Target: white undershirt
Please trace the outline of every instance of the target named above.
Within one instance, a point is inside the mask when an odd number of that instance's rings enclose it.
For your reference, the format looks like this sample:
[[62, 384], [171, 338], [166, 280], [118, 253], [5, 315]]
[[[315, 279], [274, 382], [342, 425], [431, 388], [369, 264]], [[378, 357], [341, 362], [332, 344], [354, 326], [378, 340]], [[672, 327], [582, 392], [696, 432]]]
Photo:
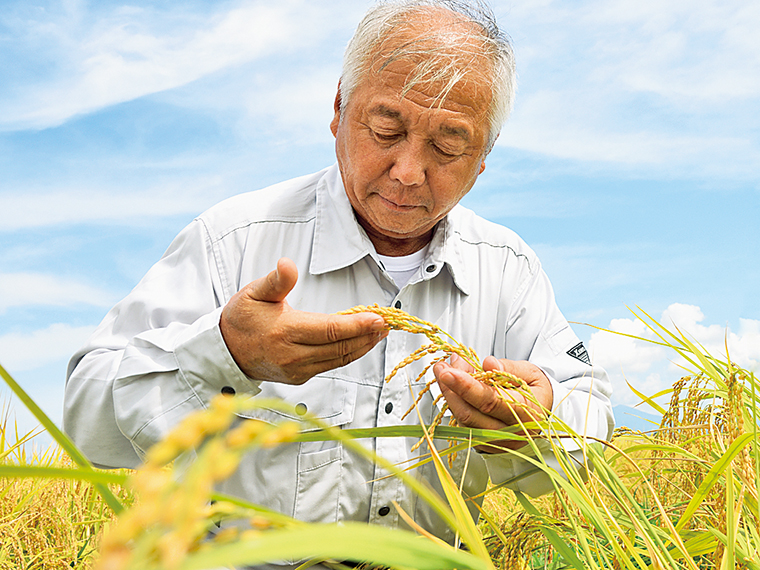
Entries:
[[404, 256], [391, 257], [378, 254], [378, 256], [387, 271], [393, 279], [399, 289], [402, 289], [417, 272], [422, 265], [428, 250], [428, 245], [417, 252]]

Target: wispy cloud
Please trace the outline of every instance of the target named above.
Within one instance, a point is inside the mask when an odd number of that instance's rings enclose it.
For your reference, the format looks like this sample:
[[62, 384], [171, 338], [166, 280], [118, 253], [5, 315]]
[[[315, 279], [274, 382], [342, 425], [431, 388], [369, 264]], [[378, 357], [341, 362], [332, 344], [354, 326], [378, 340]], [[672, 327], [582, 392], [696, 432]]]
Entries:
[[[224, 181], [218, 176], [190, 178], [183, 176], [153, 187], [136, 189], [138, 182], [133, 182], [131, 188], [89, 189], [63, 187], [53, 190], [34, 191], [28, 188], [21, 192], [11, 190], [0, 194], [3, 204], [0, 214], [0, 232], [53, 225], [116, 221], [138, 219], [142, 220], [181, 214], [197, 215], [225, 194]], [[121, 186], [120, 182], [113, 185]]]
[[12, 307], [31, 306], [65, 306], [78, 304], [105, 307], [109, 306], [116, 300], [113, 295], [106, 291], [94, 286], [64, 277], [49, 274], [20, 272], [18, 273], [0, 273], [0, 315]]
[[329, 33], [331, 26], [323, 11], [302, 0], [291, 0], [276, 3], [262, 2], [243, 2], [235, 8], [209, 15], [191, 14], [176, 5], [164, 14], [144, 8], [118, 9], [100, 16], [83, 13], [87, 5], [80, 5], [60, 19], [29, 21], [23, 30], [14, 30], [19, 41], [28, 43], [28, 52], [44, 51], [56, 61], [54, 67], [59, 73], [54, 77], [41, 76], [24, 85], [16, 85], [0, 92], [0, 105], [4, 109], [0, 122], [1, 129], [42, 128], [57, 125], [73, 116], [132, 99], [183, 85], [214, 72], [274, 53], [292, 50]]
[[740, 160], [748, 172], [756, 172], [753, 166], [760, 157], [760, 152], [749, 137], [716, 134], [694, 135], [679, 134], [653, 125], [644, 125], [634, 130], [621, 125], [619, 119], [610, 112], [608, 118], [598, 117], [600, 108], [592, 109], [596, 103], [593, 98], [580, 104], [589, 107], [587, 114], [581, 109], [568, 110], [569, 100], [582, 100], [583, 94], [578, 91], [546, 91], [524, 95], [525, 101], [520, 110], [502, 132], [497, 144], [570, 160], [610, 162], [626, 166], [646, 165], [662, 167], [670, 171], [681, 168], [686, 164], [711, 164], [722, 162], [721, 171], [728, 165]]
[[[632, 405], [639, 402], [639, 398], [628, 388], [626, 381], [630, 382], [637, 390], [650, 396], [668, 388], [679, 378], [687, 374], [683, 367], [689, 368], [688, 364], [671, 349], [620, 335], [599, 331], [592, 334], [589, 344], [589, 349], [593, 362], [607, 370], [613, 381], [613, 398], [616, 402]], [[692, 341], [698, 343], [711, 355], [725, 360], [727, 345], [730, 359], [740, 366], [755, 371], [760, 365], [760, 320], [742, 318], [737, 332], [715, 324], [703, 324], [704, 316], [700, 308], [693, 305], [673, 303], [661, 315], [660, 322], [670, 330], [675, 332], [675, 327]], [[635, 319], [613, 319], [607, 328], [612, 331], [656, 341], [655, 336], [642, 321]]]
[[67, 324], [56, 323], [44, 329], [35, 331], [29, 334], [7, 334], [0, 336], [0, 361], [4, 367], [13, 373], [36, 369], [57, 362], [65, 363], [85, 342], [94, 329], [94, 326], [74, 327]]
[[656, 168], [657, 175], [698, 176], [727, 176], [756, 180], [760, 146], [757, 136], [760, 83], [760, 5], [741, 0], [649, 1], [627, 0], [594, 0], [571, 5], [554, 1], [536, 1], [512, 7], [504, 21], [508, 29], [514, 26], [521, 86], [513, 121], [505, 130], [498, 144], [574, 161], [599, 162], [630, 168]]
[[756, 32], [760, 19], [760, 5], [742, 0], [670, 0], [637, 2], [630, 0], [595, 2], [582, 21], [583, 25], [607, 32], [598, 34], [595, 52], [612, 56], [598, 71], [599, 80], [615, 79], [635, 90], [656, 94], [673, 102], [689, 106], [719, 104], [760, 95], [760, 37]]
[[284, 127], [290, 133], [296, 133], [300, 136], [308, 136], [310, 140], [323, 143], [331, 141], [332, 137], [329, 131], [329, 123], [333, 114], [333, 105], [341, 69], [333, 63], [331, 66], [320, 69], [305, 69], [291, 77], [270, 77], [271, 81], [263, 85], [258, 85], [258, 89], [249, 91], [243, 99], [248, 117], [254, 120], [271, 122], [275, 121], [280, 127]]

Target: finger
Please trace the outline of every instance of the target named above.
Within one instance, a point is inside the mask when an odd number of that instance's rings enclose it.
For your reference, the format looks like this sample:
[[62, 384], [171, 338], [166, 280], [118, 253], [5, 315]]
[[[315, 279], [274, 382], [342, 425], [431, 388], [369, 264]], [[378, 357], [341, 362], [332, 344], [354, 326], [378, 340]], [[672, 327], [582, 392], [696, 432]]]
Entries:
[[545, 373], [540, 368], [528, 361], [516, 361], [505, 359], [496, 359], [495, 357], [489, 356], [484, 360], [483, 367], [485, 371], [496, 370], [503, 371], [518, 377], [524, 380], [531, 391], [535, 400], [529, 399], [532, 408], [538, 411], [543, 415], [548, 411], [552, 409], [554, 400], [552, 385]]
[[[526, 401], [523, 395], [513, 390], [500, 390], [488, 385], [453, 367], [446, 369], [440, 369], [436, 376], [443, 392], [444, 385], [459, 399], [477, 412], [477, 414], [471, 412], [463, 405], [460, 413], [477, 420], [487, 417], [494, 418], [506, 425], [514, 424], [518, 417], [524, 421], [529, 419], [529, 413], [525, 408]], [[474, 428], [477, 424], [465, 424]]]
[[337, 362], [342, 360], [346, 361], [343, 365], [354, 360], [369, 351], [388, 335], [388, 331], [381, 331], [322, 345], [296, 344], [291, 344], [291, 354], [289, 360], [292, 364], [303, 363]]
[[439, 380], [439, 385], [450, 410], [456, 419], [460, 426], [469, 427], [475, 427], [483, 429], [492, 429], [497, 430], [505, 427], [508, 424], [496, 418], [485, 414], [471, 404], [456, 390], [450, 386], [455, 382], [448, 371], [444, 371], [440, 375], [436, 375]]
[[493, 356], [487, 356], [483, 362], [483, 369], [486, 371], [506, 371], [503, 362]]
[[[358, 346], [353, 350], [339, 356], [324, 358], [314, 360], [314, 355], [313, 351], [307, 356], [293, 360], [281, 367], [284, 375], [289, 379], [287, 383], [301, 384], [318, 374], [342, 367], [360, 358], [366, 354], [381, 340], [387, 336], [387, 331], [373, 335], [372, 340], [364, 345]], [[307, 349], [307, 347], [302, 346], [297, 348], [302, 351]]]
[[[484, 414], [448, 386], [445, 381], [453, 380], [442, 373], [443, 381], [439, 381], [442, 392], [452, 413], [460, 426], [486, 429], [501, 430], [515, 423], [514, 421], [504, 422], [492, 416]], [[518, 449], [527, 443], [521, 438], [515, 439], [496, 440], [476, 446], [477, 451], [487, 453], [502, 453], [509, 449]], [[479, 384], [478, 380], [470, 379]]]
[[474, 372], [475, 370], [465, 359], [456, 354], [453, 354], [450, 359], [450, 363], [452, 367], [462, 370], [468, 373]]
[[307, 345], [328, 345], [368, 335], [376, 334], [387, 330], [385, 320], [377, 314], [365, 312], [348, 315], [326, 315], [318, 313], [295, 312], [290, 315], [291, 319], [287, 327], [287, 333], [293, 343]]
[[492, 356], [488, 356], [484, 361], [483, 366], [484, 371], [489, 371], [493, 370], [506, 372], [524, 380], [528, 385], [532, 385], [543, 380], [546, 376], [541, 369], [528, 361], [518, 361], [506, 359], [498, 359]]
[[256, 280], [251, 283], [248, 290], [248, 294], [255, 300], [275, 303], [284, 301], [287, 296], [292, 290], [296, 283], [298, 278], [298, 271], [294, 262], [287, 258], [281, 258], [277, 264], [277, 268], [271, 272], [266, 276]]

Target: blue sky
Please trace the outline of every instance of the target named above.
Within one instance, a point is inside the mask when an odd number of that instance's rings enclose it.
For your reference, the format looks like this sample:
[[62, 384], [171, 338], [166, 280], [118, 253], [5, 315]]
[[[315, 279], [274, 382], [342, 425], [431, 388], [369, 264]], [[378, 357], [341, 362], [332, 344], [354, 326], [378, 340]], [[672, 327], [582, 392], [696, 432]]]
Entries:
[[[35, 397], [53, 418], [59, 419], [66, 361], [115, 302], [126, 294], [159, 257], [176, 233], [199, 212], [226, 197], [322, 168], [334, 161], [333, 141], [328, 128], [343, 49], [369, 1], [146, 1], [4, 0], [0, 12], [0, 361]], [[490, 219], [515, 229], [535, 248], [555, 286], [558, 301], [568, 319], [646, 335], [627, 307], [639, 306], [660, 320], [674, 322], [717, 353], [728, 337], [732, 358], [755, 370], [760, 359], [760, 315], [757, 223], [760, 199], [760, 3], [748, 0], [495, 1], [492, 6], [515, 46], [520, 81], [515, 110], [487, 161], [487, 169], [463, 203]], [[614, 375], [616, 405], [636, 403], [624, 380], [653, 393], [680, 375], [665, 351], [577, 326], [594, 359]], [[31, 425], [18, 410], [21, 427]]]

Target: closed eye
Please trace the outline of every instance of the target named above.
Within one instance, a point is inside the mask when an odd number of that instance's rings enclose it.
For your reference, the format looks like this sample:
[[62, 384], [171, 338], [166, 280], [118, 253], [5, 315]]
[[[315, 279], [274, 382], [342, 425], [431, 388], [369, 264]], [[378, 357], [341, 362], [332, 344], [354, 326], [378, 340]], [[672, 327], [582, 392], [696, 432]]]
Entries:
[[386, 132], [380, 132], [372, 129], [372, 134], [378, 141], [385, 142], [393, 142], [398, 140], [402, 136], [400, 133], [394, 132], [390, 133]]
[[435, 153], [441, 157], [445, 159], [454, 159], [460, 156], [462, 154], [458, 152], [451, 152], [442, 148], [434, 143], [431, 143]]

